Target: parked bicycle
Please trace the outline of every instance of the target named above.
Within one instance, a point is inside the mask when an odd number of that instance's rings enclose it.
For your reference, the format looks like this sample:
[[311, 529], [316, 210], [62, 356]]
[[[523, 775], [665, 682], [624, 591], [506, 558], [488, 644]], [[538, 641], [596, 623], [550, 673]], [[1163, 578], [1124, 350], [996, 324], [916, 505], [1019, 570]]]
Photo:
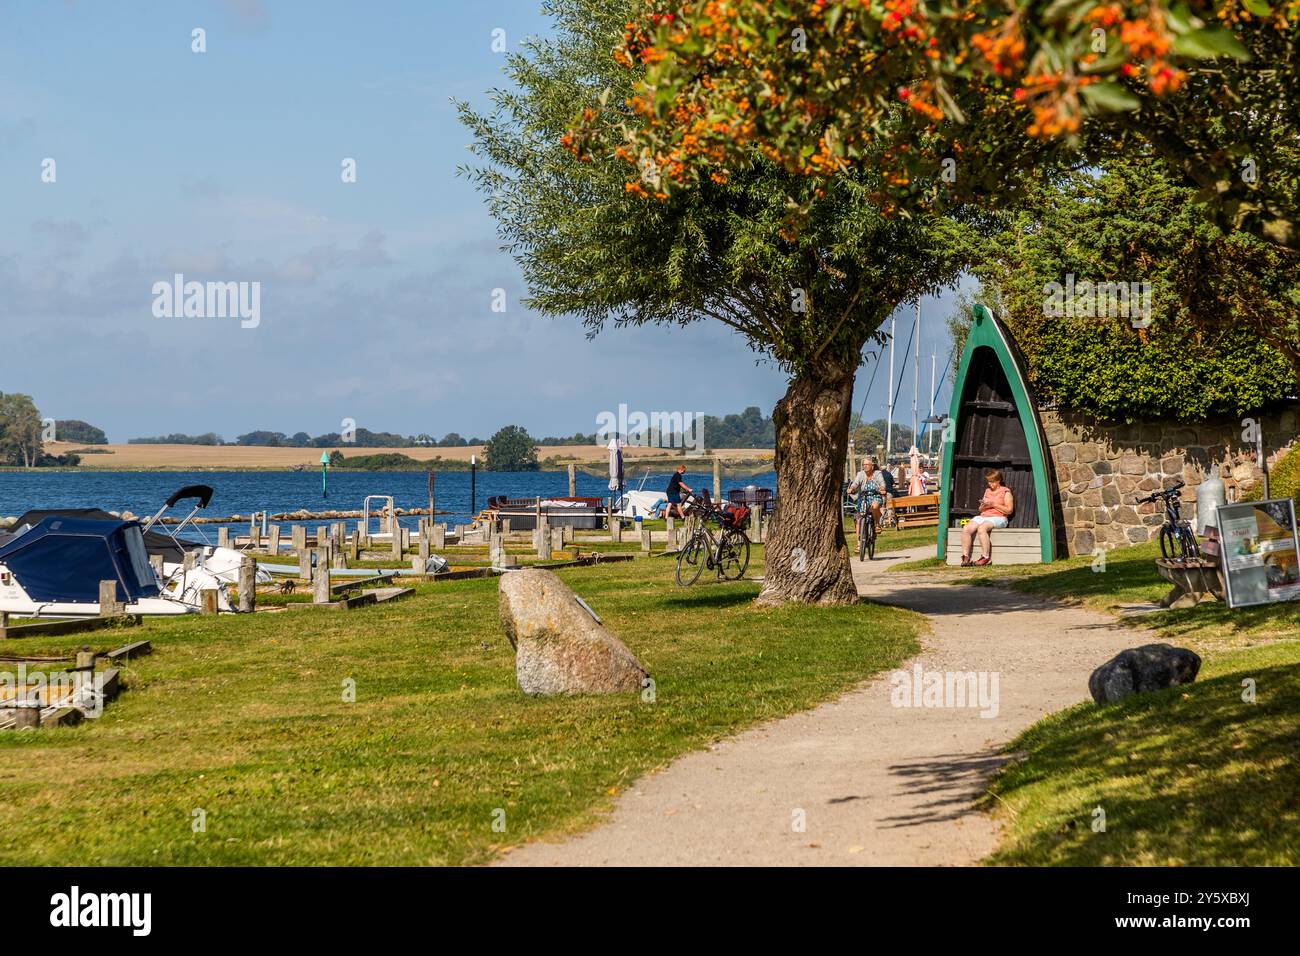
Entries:
[[[691, 493], [684, 503], [689, 513], [697, 518], [698, 522], [678, 554], [676, 568], [676, 579], [679, 586], [690, 586], [696, 582], [705, 569], [716, 570], [719, 580], [739, 580], [747, 570], [750, 553], [750, 542], [742, 526], [748, 517], [749, 509], [744, 506], [716, 507], [705, 493]], [[712, 521], [718, 525], [718, 532], [716, 536], [708, 524]]]
[[1138, 504], [1162, 502], [1165, 512], [1165, 521], [1160, 530], [1159, 537], [1162, 556], [1169, 560], [1188, 562], [1200, 560], [1201, 553], [1195, 533], [1189, 522], [1181, 518], [1180, 511], [1181, 499], [1180, 490], [1186, 483], [1180, 480], [1168, 488], [1137, 499]]

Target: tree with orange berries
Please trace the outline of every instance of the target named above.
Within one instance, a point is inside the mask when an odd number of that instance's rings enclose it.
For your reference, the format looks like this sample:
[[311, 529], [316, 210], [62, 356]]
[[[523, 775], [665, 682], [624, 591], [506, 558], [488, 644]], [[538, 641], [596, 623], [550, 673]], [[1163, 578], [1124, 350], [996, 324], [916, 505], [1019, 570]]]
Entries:
[[[1300, 0], [1117, 0], [1047, 0], [1013, 4], [996, 0], [811, 0], [777, 3], [742, 0], [646, 0], [627, 26], [618, 57], [646, 68], [631, 97], [644, 122], [630, 126], [598, 109], [574, 125], [572, 136], [582, 149], [597, 153], [615, 143], [631, 165], [663, 174], [667, 190], [747, 163], [754, 149], [791, 170], [822, 179], [883, 161], [894, 175], [890, 199], [907, 209], [930, 208], [971, 198], [1003, 200], [1018, 193], [1021, 172], [1061, 157], [1073, 161], [1141, 139], [1185, 185], [1194, 186], [1222, 228], [1246, 232], [1284, 249], [1300, 249]], [[900, 103], [907, 123], [896, 122]]]
[[841, 519], [841, 482], [848, 438], [854, 380], [863, 349], [896, 307], [953, 281], [968, 257], [973, 227], [961, 208], [941, 215], [889, 216], [882, 211], [897, 183], [882, 157], [878, 172], [870, 164], [832, 179], [817, 180], [753, 152], [748, 162], [719, 175], [698, 177], [683, 189], [666, 182], [678, 172], [654, 162], [638, 166], [620, 151], [590, 151], [567, 132], [576, 102], [635, 130], [648, 113], [635, 90], [656, 55], [629, 42], [625, 26], [640, 0], [549, 0], [554, 34], [531, 43], [506, 66], [512, 86], [496, 93], [490, 113], [460, 106], [479, 160], [465, 170], [484, 194], [503, 241], [519, 263], [529, 288], [528, 306], [549, 315], [578, 317], [593, 334], [610, 325], [720, 323], [738, 332], [737, 342], [770, 359], [790, 374], [788, 389], [774, 410], [779, 509], [767, 543], [763, 602], [845, 603], [857, 601]]

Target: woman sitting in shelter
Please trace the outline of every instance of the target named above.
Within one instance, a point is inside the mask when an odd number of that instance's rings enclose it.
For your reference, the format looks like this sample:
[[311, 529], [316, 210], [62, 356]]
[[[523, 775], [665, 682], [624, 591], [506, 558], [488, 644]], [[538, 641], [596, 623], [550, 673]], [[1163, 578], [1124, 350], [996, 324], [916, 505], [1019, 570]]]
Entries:
[[972, 566], [971, 556], [974, 540], [978, 536], [983, 556], [972, 563], [977, 566], [991, 564], [991, 530], [995, 528], [1006, 528], [1014, 509], [1014, 500], [1011, 490], [1003, 484], [1003, 473], [997, 469], [990, 469], [985, 474], [987, 487], [981, 500], [979, 514], [971, 519], [962, 530], [962, 566]]

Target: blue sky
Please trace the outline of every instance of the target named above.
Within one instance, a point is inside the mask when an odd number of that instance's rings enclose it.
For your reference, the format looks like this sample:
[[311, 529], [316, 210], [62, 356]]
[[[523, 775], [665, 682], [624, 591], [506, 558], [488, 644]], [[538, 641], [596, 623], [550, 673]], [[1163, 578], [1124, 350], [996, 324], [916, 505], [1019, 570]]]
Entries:
[[[454, 171], [467, 157], [468, 135], [456, 120], [451, 97], [483, 103], [485, 90], [502, 83], [503, 56], [491, 50], [492, 30], [503, 29], [510, 48], [547, 28], [537, 0], [496, 0], [363, 3], [248, 0], [106, 3], [9, 1], [0, 10], [0, 318], [6, 351], [0, 390], [31, 393], [45, 416], [83, 419], [106, 429], [111, 440], [172, 432], [336, 431], [345, 417], [373, 430], [485, 436], [502, 424], [523, 424], [536, 436], [594, 431], [598, 412], [619, 407], [727, 413], [754, 404], [769, 412], [786, 387], [781, 371], [756, 359], [735, 333], [707, 322], [686, 330], [619, 329], [588, 342], [578, 322], [530, 315], [519, 303], [525, 289], [475, 191]], [[258, 281], [262, 284], [260, 326], [245, 330], [236, 319], [154, 317], [152, 285], [179, 272], [194, 281]], [[928, 328], [921, 341], [923, 394], [932, 352], [947, 356], [947, 298], [923, 302]], [[886, 392], [883, 371], [866, 399], [866, 417], [882, 416]], [[910, 418], [911, 368], [898, 402], [903, 421]], [[357, 162], [357, 183], [340, 181], [345, 157]], [[911, 321], [910, 309], [900, 312], [899, 359]], [[193, 29], [206, 31], [206, 53], [191, 52]], [[490, 309], [496, 288], [506, 289], [506, 312]], [[55, 183], [40, 180], [45, 159], [55, 160]], [[873, 369], [860, 374], [856, 408]]]

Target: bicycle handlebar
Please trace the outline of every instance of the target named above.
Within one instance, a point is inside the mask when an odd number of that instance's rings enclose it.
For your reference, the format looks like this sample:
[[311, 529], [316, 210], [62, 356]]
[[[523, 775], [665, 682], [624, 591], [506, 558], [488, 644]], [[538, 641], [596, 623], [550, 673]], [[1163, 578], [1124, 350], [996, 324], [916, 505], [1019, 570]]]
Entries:
[[1185, 482], [1180, 479], [1168, 488], [1157, 491], [1145, 497], [1137, 499], [1137, 503], [1150, 503], [1162, 498], [1172, 498], [1176, 496], [1181, 497], [1178, 493], [1181, 488], [1185, 487]]

